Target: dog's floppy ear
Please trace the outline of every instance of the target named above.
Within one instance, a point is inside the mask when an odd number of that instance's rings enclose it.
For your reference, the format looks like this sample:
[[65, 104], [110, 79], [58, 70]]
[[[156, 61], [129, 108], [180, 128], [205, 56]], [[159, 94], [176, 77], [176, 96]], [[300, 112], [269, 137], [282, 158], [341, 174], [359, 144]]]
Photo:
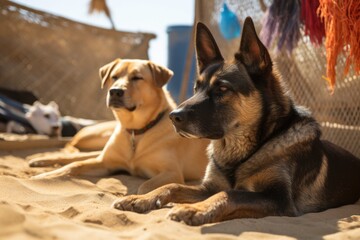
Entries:
[[247, 17], [244, 22], [239, 51], [235, 54], [235, 58], [243, 63], [246, 67], [250, 74], [254, 74], [261, 73], [266, 70], [271, 70], [272, 64], [270, 56], [266, 48], [263, 44], [258, 37], [255, 29], [254, 24], [251, 18]]
[[201, 72], [210, 64], [224, 60], [216, 43], [215, 40], [210, 31], [203, 23], [199, 22], [198, 21], [196, 28], [195, 45], [196, 49], [197, 61], [199, 73], [203, 73]]
[[103, 88], [104, 87], [106, 82], [108, 79], [111, 72], [117, 63], [118, 63], [122, 60], [119, 58], [105, 65], [99, 69], [99, 73], [100, 77], [102, 80], [101, 84], [101, 88]]
[[156, 86], [160, 88], [166, 84], [170, 79], [173, 75], [173, 72], [169, 69], [163, 66], [161, 66], [150, 61], [149, 60], [148, 65], [152, 73], [153, 80], [155, 81]]

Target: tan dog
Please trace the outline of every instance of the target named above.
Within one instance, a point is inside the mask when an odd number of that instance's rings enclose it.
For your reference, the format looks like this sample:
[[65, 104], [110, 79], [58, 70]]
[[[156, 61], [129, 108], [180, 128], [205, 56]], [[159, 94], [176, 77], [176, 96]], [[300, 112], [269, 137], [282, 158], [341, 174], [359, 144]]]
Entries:
[[[209, 142], [205, 140], [191, 140], [182, 138], [176, 134], [168, 115], [175, 107], [173, 100], [163, 87], [172, 76], [173, 72], [166, 68], [145, 60], [125, 60], [117, 59], [100, 69], [100, 76], [102, 80], [102, 87], [108, 88], [107, 104], [112, 110], [118, 123], [111, 137], [98, 157], [69, 163], [69, 159], [62, 163], [59, 159], [52, 163], [68, 164], [56, 170], [35, 176], [36, 179], [62, 176], [67, 174], [96, 175], [106, 175], [121, 170], [128, 171], [131, 175], [150, 178], [139, 187], [138, 192], [145, 193], [165, 184], [170, 183], [182, 183], [186, 180], [197, 180], [203, 176], [207, 162], [205, 150]], [[30, 165], [37, 166], [36, 161], [32, 161]], [[46, 165], [52, 165], [50, 160]]]

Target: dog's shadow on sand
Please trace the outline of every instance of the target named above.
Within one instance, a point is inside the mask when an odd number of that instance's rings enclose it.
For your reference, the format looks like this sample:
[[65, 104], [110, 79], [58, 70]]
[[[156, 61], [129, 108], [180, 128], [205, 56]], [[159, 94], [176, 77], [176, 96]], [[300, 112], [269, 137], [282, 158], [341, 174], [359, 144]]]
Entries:
[[[101, 177], [78, 176], [78, 178], [87, 180], [96, 185], [103, 190], [117, 196], [122, 196], [127, 195], [138, 194], [137, 191], [141, 184], [148, 180], [148, 179], [130, 175], [127, 171], [119, 171], [109, 176]], [[186, 184], [189, 185], [196, 185], [200, 184], [200, 181], [187, 181]], [[109, 186], [112, 189], [108, 189]]]
[[128, 173], [125, 171], [120, 171], [116, 173], [109, 176], [103, 177], [94, 177], [84, 176], [78, 177], [87, 180], [94, 184], [102, 190], [118, 197], [122, 196], [127, 195], [137, 194], [137, 191], [139, 187], [142, 183], [146, 181], [147, 180], [139, 177], [132, 176]]
[[227, 221], [212, 225], [206, 225], [201, 228], [201, 234], [226, 234], [240, 237], [259, 238], [259, 239], [266, 236], [262, 234], [271, 235], [275, 237], [280, 237], [282, 236], [295, 239], [311, 239], [318, 240], [323, 239], [328, 235], [332, 235], [337, 233], [342, 230], [348, 231], [360, 227], [360, 217], [353, 215], [360, 213], [360, 201], [353, 205], [349, 205], [334, 209], [330, 209], [323, 212], [306, 214], [299, 217], [267, 217], [259, 219], [238, 219]]

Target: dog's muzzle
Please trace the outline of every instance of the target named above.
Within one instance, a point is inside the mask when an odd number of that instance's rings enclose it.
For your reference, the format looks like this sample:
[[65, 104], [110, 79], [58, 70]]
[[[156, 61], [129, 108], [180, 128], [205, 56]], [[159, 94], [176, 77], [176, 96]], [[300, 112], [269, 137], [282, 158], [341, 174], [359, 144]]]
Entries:
[[56, 126], [52, 126], [50, 132], [49, 136], [52, 137], [57, 137], [61, 136], [61, 127], [58, 125], [54, 125]]
[[123, 107], [124, 105], [123, 100], [124, 92], [126, 92], [122, 89], [117, 88], [113, 88], [109, 90], [108, 95], [108, 106], [111, 107], [116, 107], [114, 108]]
[[117, 108], [124, 108], [128, 110], [129, 111], [133, 111], [136, 109], [136, 105], [132, 105], [128, 106], [127, 105], [124, 100], [125, 94], [125, 90], [120, 88], [111, 88], [108, 93], [107, 100], [107, 105], [108, 107]]
[[110, 98], [122, 98], [124, 96], [124, 92], [126, 92], [122, 89], [118, 88], [113, 88], [109, 90], [109, 91]]
[[212, 126], [208, 126], [204, 128], [203, 124], [196, 119], [195, 110], [183, 108], [179, 108], [172, 111], [169, 116], [174, 126], [177, 133], [183, 137], [190, 138], [198, 138], [219, 139], [224, 136], [224, 130], [221, 128], [217, 128]]
[[187, 112], [182, 109], [174, 109], [169, 115], [170, 119], [172, 120], [173, 124], [178, 131], [179, 128], [179, 130], [183, 129], [186, 125], [187, 121]]
[[182, 109], [176, 109], [172, 111], [169, 116], [172, 121], [173, 124], [177, 133], [182, 136], [188, 138], [199, 138], [199, 137], [193, 134], [187, 129], [189, 125], [188, 122], [188, 113], [186, 110]]
[[184, 110], [180, 109], [176, 109], [172, 111], [169, 115], [169, 116], [172, 121], [174, 125], [179, 125], [185, 123], [187, 119], [187, 114]]

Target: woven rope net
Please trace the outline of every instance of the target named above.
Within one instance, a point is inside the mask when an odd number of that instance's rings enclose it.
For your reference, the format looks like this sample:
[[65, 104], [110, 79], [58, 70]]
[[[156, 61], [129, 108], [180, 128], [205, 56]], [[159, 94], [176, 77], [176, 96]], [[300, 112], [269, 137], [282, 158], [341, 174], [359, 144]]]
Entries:
[[156, 36], [152, 34], [142, 33], [121, 32], [94, 27], [32, 9], [4, 0], [0, 0], [0, 87], [16, 90], [27, 90], [33, 92], [43, 104], [53, 100], [57, 102], [63, 115], [94, 119], [113, 119], [111, 111], [105, 107], [105, 101], [106, 91], [100, 89], [100, 81], [98, 71], [100, 67], [116, 58], [129, 58], [148, 59], [149, 41]]
[[[337, 81], [334, 94], [332, 96], [327, 87], [327, 83], [322, 77], [326, 72], [326, 58], [324, 46], [316, 47], [311, 44], [309, 38], [304, 36], [302, 31], [302, 36], [295, 50], [289, 55], [284, 52], [275, 53], [271, 50], [272, 57], [287, 86], [296, 103], [308, 107], [312, 112], [315, 117], [321, 124], [323, 133], [322, 138], [333, 142], [343, 147], [360, 158], [360, 107], [358, 102], [360, 97], [360, 77], [355, 75], [352, 68], [346, 76], [342, 76], [345, 63], [345, 58], [340, 58], [337, 63]], [[198, 0], [196, 3], [196, 20], [204, 22], [211, 30], [225, 58], [232, 58], [234, 52], [238, 49], [240, 41], [239, 39], [228, 41], [222, 37], [218, 28], [218, 18], [223, 1], [221, 0]], [[261, 29], [261, 21], [264, 14], [261, 8], [260, 1], [256, 0], [246, 0], [240, 1], [232, 0], [228, 0], [228, 5], [237, 15], [242, 22], [247, 15], [252, 17], [256, 25], [258, 34]]]

